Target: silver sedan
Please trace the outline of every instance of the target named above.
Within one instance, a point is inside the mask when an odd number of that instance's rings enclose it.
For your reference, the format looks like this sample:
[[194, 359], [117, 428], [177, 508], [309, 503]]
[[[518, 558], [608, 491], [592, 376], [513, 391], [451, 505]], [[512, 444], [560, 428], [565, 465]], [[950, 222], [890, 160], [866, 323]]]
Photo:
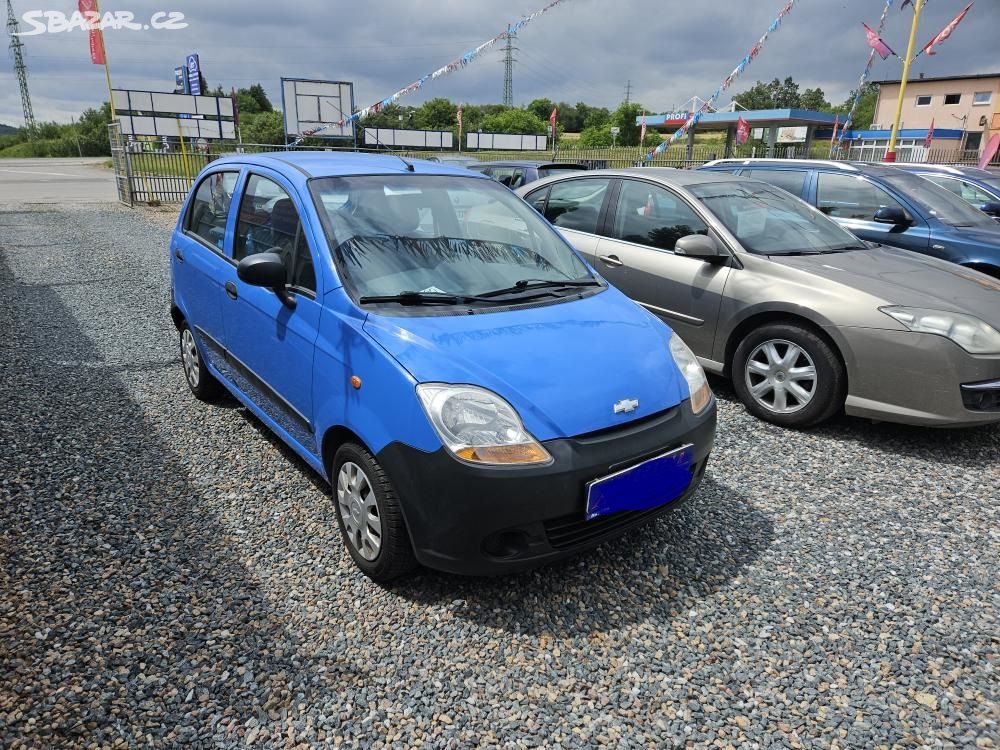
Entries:
[[876, 420], [947, 427], [1000, 422], [1000, 282], [988, 276], [931, 257], [861, 241], [800, 199], [763, 182], [711, 172], [648, 168], [579, 173], [540, 181], [516, 191], [559, 230], [606, 279], [670, 325], [695, 352], [707, 370], [731, 378], [740, 400], [759, 418], [790, 427], [814, 426], [840, 411]]

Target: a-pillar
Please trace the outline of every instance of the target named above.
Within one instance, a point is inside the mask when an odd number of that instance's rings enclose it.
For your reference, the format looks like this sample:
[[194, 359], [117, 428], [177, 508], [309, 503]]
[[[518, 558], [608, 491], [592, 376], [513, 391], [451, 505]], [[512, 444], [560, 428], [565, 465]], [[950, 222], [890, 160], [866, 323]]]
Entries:
[[778, 127], [776, 125], [772, 125], [768, 128], [767, 139], [767, 158], [774, 158], [774, 151], [777, 140]]

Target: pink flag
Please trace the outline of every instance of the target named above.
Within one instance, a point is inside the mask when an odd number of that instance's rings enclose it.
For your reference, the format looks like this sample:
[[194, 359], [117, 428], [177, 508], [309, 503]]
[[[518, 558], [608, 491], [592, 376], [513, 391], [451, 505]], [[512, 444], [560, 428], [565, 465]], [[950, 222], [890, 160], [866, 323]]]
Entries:
[[929, 150], [934, 134], [934, 120], [933, 117], [926, 136], [924, 142], [924, 148]]
[[646, 116], [645, 110], [643, 112], [641, 121], [640, 138], [640, 147], [644, 142], [645, 138], [647, 129]]
[[550, 116], [549, 120], [551, 136], [553, 143], [555, 142], [557, 133], [556, 127], [557, 119], [557, 108], [554, 107]]
[[887, 59], [889, 55], [895, 55], [894, 51], [881, 39], [875, 31], [863, 23], [867, 39], [867, 44], [878, 53], [883, 60]]
[[835, 122], [830, 142], [832, 147], [836, 139], [838, 130], [839, 120], [839, 114], [835, 116]]
[[736, 145], [742, 145], [746, 143], [750, 134], [750, 125], [740, 116], [738, 119], [736, 126]]
[[79, 0], [78, 9], [88, 23], [89, 33], [89, 45], [92, 64], [105, 65], [106, 61], [102, 31], [100, 25], [100, 15], [97, 9], [97, 0]]
[[921, 51], [931, 55], [935, 54], [933, 47], [941, 43], [950, 37], [955, 28], [962, 20], [974, 3], [970, 2], [964, 9], [929, 42], [925, 46]]

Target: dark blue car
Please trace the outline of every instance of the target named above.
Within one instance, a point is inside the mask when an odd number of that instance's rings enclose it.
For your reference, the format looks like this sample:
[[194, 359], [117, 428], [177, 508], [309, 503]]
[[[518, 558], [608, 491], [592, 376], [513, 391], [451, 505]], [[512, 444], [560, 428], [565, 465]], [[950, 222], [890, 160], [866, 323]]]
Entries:
[[837, 221], [862, 239], [903, 248], [960, 264], [1000, 278], [1000, 226], [988, 216], [951, 192], [919, 176], [890, 165], [869, 165], [835, 161], [807, 160], [725, 159], [711, 162], [700, 168], [751, 177], [771, 183], [803, 199]]
[[305, 152], [232, 157], [215, 161], [201, 173], [185, 203], [171, 241], [171, 313], [178, 330], [187, 384], [196, 397], [207, 401], [226, 389], [331, 484], [338, 522], [349, 554], [369, 577], [386, 581], [418, 563], [450, 571], [474, 574], [520, 570], [586, 549], [677, 507], [700, 484], [715, 435], [715, 402], [698, 361], [673, 331], [600, 278], [555, 229], [513, 193], [482, 175], [446, 165], [383, 156]]
[[1000, 222], [1000, 174], [973, 167], [924, 164], [900, 164], [899, 168], [912, 173], [917, 174], [952, 192], [957, 196]]

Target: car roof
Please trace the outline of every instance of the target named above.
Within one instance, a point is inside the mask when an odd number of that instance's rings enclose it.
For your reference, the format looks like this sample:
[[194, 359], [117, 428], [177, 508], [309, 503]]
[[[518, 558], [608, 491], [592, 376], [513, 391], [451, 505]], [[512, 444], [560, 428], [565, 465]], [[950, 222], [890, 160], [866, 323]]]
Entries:
[[543, 168], [544, 167], [562, 167], [567, 168], [582, 167], [586, 166], [578, 163], [562, 162], [556, 162], [540, 160], [496, 160], [481, 162], [480, 166], [519, 166]]
[[993, 177], [994, 175], [986, 170], [977, 167], [944, 165], [932, 164], [901, 164], [897, 166], [906, 171], [957, 175], [972, 178], [984, 178]]
[[[402, 173], [409, 172], [401, 157], [390, 154], [378, 154], [350, 152], [304, 151], [277, 151], [254, 154], [235, 154], [224, 157], [211, 163], [212, 167], [225, 164], [254, 165], [278, 170], [293, 179]], [[414, 174], [450, 175], [488, 179], [461, 167], [451, 166], [446, 163], [405, 158], [405, 162], [412, 164]]]
[[740, 177], [721, 171], [701, 170], [686, 170], [663, 167], [645, 167], [643, 168], [626, 168], [589, 170], [584, 174], [576, 174], [571, 177], [554, 175], [537, 182], [530, 183], [515, 191], [520, 194], [522, 190], [529, 192], [548, 184], [565, 179], [584, 179], [601, 176], [618, 177], [632, 177], [649, 178], [680, 187], [686, 187], [691, 185], [723, 182], [727, 181], [744, 182], [751, 180], [746, 177]]
[[812, 159], [728, 158], [716, 160], [706, 163], [702, 168], [729, 167], [744, 167], [803, 168], [835, 170], [875, 176], [885, 176], [899, 171], [897, 165], [870, 163], [855, 161], [845, 161]]

